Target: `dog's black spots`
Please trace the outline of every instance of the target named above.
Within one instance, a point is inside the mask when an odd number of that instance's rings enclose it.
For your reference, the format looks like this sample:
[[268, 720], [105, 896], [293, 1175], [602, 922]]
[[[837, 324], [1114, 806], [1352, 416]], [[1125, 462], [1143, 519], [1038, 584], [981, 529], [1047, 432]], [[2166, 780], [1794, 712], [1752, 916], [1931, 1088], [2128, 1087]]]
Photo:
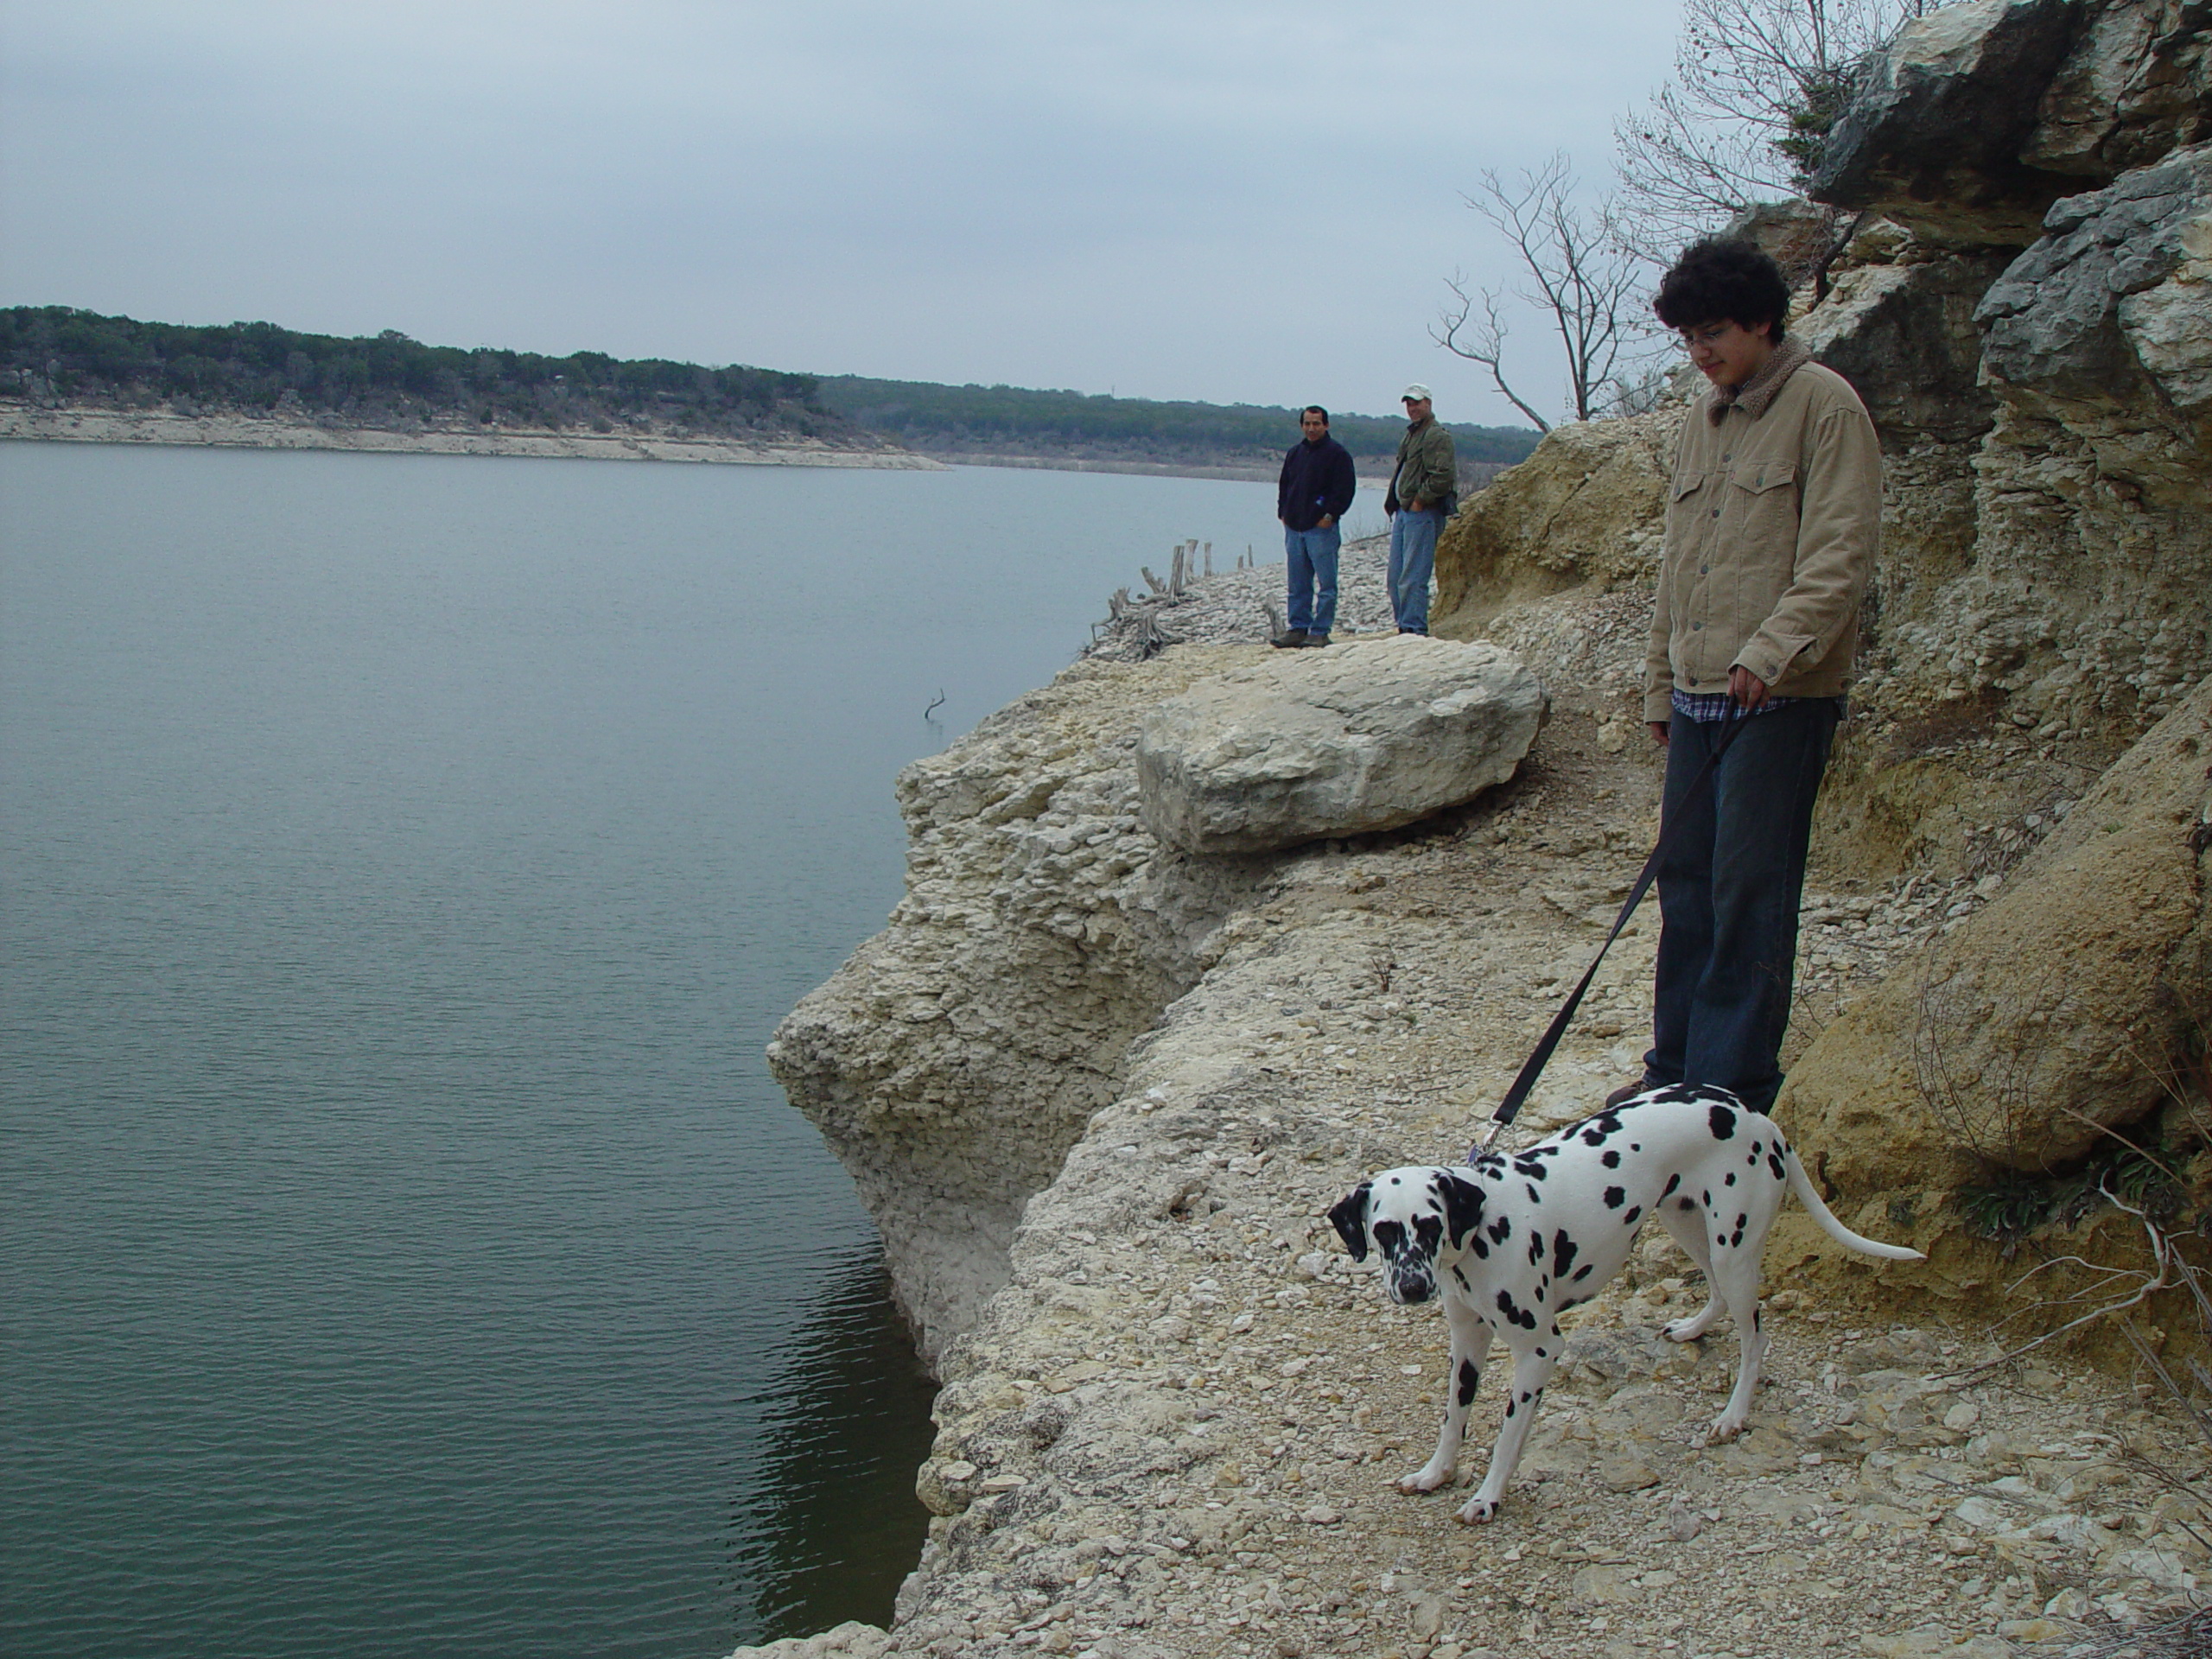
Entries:
[[1754, 1159], [1763, 1153], [1764, 1148], [1760, 1141], [1755, 1140], [1751, 1143], [1750, 1151]]
[[1355, 1190], [1330, 1210], [1328, 1217], [1355, 1261], [1364, 1261], [1368, 1252], [1365, 1220], [1371, 1188], [1369, 1183], [1362, 1182]]
[[1579, 1246], [1566, 1230], [1562, 1229], [1554, 1233], [1553, 1243], [1553, 1277], [1565, 1279], [1579, 1253]]
[[1610, 1169], [1618, 1167], [1621, 1161], [1621, 1154], [1617, 1148], [1605, 1151], [1602, 1155], [1601, 1161], [1603, 1166]]
[[1758, 1154], [1755, 1150], [1751, 1156], [1747, 1157], [1746, 1162], [1748, 1166], [1756, 1166], [1759, 1160]]
[[1531, 1234], [1529, 1248], [1529, 1259], [1532, 1266], [1541, 1262], [1545, 1251], [1543, 1239], [1540, 1234]]
[[[1537, 1357], [1548, 1357], [1547, 1348], [1540, 1346], [1535, 1351]], [[1540, 1395], [1541, 1390], [1537, 1391]]]
[[1471, 1287], [1464, 1272], [1456, 1266], [1452, 1269], [1454, 1277], [1464, 1290], [1471, 1292]]
[[1462, 1360], [1459, 1373], [1458, 1403], [1463, 1408], [1471, 1403], [1477, 1392], [1480, 1373], [1471, 1360]]
[[1623, 1217], [1624, 1225], [1632, 1228], [1636, 1225], [1642, 1213], [1641, 1206], [1631, 1206]]
[[1755, 1333], [1761, 1330], [1762, 1319], [1762, 1313], [1760, 1309], [1755, 1306], [1752, 1312], [1751, 1325]]
[[1486, 1195], [1479, 1184], [1447, 1172], [1440, 1173], [1437, 1183], [1444, 1205], [1447, 1227], [1453, 1243], [1458, 1245], [1480, 1224]]
[[1442, 1238], [1444, 1229], [1442, 1220], [1433, 1213], [1415, 1217], [1414, 1230], [1420, 1249], [1423, 1255], [1432, 1256], [1435, 1255]]
[[1593, 1270], [1594, 1263], [1586, 1263], [1572, 1274], [1572, 1281], [1578, 1282], [1588, 1276]]
[[1662, 1200], [1675, 1192], [1681, 1182], [1681, 1176], [1678, 1171], [1670, 1176], [1660, 1197]]
[[1530, 1179], [1541, 1181], [1546, 1179], [1548, 1173], [1543, 1164], [1534, 1157], [1527, 1154], [1515, 1157], [1514, 1165], [1515, 1171]]
[[1727, 1241], [1731, 1248], [1738, 1248], [1741, 1246], [1744, 1236], [1744, 1228], [1739, 1224]]
[[1633, 1152], [1641, 1152], [1641, 1147], [1640, 1143], [1631, 1142], [1630, 1146], [1630, 1150]]
[[1736, 1174], [1732, 1171], [1724, 1177], [1724, 1186], [1732, 1186], [1736, 1183]]
[[1732, 1138], [1735, 1133], [1736, 1113], [1726, 1106], [1715, 1103], [1709, 1108], [1708, 1122], [1711, 1133], [1716, 1141], [1724, 1141]]
[[1524, 1404], [1529, 1402], [1533, 1397], [1531, 1392], [1527, 1390], [1522, 1390], [1518, 1395], [1519, 1402]]
[[1778, 1154], [1770, 1153], [1768, 1159], [1770, 1172], [1774, 1179], [1780, 1182], [1787, 1179], [1786, 1164]]
[[1486, 1230], [1492, 1243], [1502, 1243], [1511, 1235], [1511, 1225], [1510, 1217], [1502, 1216]]
[[1740, 1211], [1735, 1224], [1735, 1230], [1739, 1234], [1745, 1229], [1748, 1224], [1748, 1215]]
[[1526, 1185], [1526, 1190], [1531, 1204], [1541, 1205], [1541, 1195], [1537, 1188], [1533, 1185]]
[[1687, 1197], [1679, 1201], [1679, 1206], [1680, 1210], [1686, 1212], [1694, 1211], [1696, 1207], [1695, 1204]]
[[1403, 1227], [1396, 1221], [1386, 1220], [1376, 1223], [1373, 1230], [1376, 1244], [1388, 1259], [1394, 1259], [1402, 1249], [1405, 1235]]
[[1490, 1252], [1490, 1248], [1478, 1231], [1469, 1235], [1466, 1242], [1479, 1259], [1486, 1260]]
[[1402, 1184], [1402, 1178], [1393, 1175], [1390, 1179], [1390, 1184], [1394, 1185]]
[[1535, 1326], [1536, 1321], [1534, 1312], [1519, 1308], [1508, 1291], [1502, 1289], [1497, 1294], [1497, 1305], [1501, 1313], [1508, 1322], [1532, 1331]]
[[1504, 1415], [1509, 1419], [1515, 1417], [1516, 1408], [1516, 1403], [1513, 1399], [1509, 1399], [1506, 1404]]
[[1704, 1206], [1709, 1211], [1712, 1206], [1712, 1196], [1708, 1189], [1701, 1193], [1701, 1201]]
[[1605, 1189], [1603, 1198], [1605, 1206], [1609, 1209], [1618, 1210], [1625, 1202], [1626, 1197], [1624, 1188], [1618, 1186], [1610, 1186]]

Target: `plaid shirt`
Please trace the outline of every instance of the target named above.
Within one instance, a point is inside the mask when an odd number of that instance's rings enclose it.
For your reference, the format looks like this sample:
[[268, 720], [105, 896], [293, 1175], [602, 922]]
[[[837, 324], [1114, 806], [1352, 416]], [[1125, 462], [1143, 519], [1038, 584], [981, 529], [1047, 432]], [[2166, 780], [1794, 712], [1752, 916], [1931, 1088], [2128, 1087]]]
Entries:
[[[1671, 693], [1671, 705], [1674, 712], [1699, 723], [1716, 723], [1730, 719], [1736, 713], [1730, 693], [1694, 694], [1677, 689]], [[1796, 702], [1815, 699], [1770, 696], [1750, 714], [1762, 715], [1784, 708]], [[1833, 699], [1840, 704], [1843, 699]]]
[[[1693, 694], [1676, 688], [1672, 693], [1671, 704], [1675, 713], [1694, 721], [1707, 723], [1722, 722], [1741, 713], [1735, 708], [1730, 693]], [[1764, 714], [1783, 707], [1798, 699], [1770, 697], [1751, 713]]]

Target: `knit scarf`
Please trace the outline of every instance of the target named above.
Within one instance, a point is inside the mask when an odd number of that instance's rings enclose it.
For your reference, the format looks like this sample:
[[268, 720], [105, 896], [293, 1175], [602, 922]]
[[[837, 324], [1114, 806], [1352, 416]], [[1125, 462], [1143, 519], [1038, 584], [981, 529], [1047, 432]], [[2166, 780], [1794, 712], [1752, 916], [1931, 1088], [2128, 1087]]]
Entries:
[[1740, 405], [1753, 419], [1762, 416], [1792, 373], [1813, 359], [1811, 351], [1799, 339], [1786, 336], [1756, 372], [1736, 387], [1713, 387], [1707, 406], [1708, 421], [1718, 426], [1731, 406]]

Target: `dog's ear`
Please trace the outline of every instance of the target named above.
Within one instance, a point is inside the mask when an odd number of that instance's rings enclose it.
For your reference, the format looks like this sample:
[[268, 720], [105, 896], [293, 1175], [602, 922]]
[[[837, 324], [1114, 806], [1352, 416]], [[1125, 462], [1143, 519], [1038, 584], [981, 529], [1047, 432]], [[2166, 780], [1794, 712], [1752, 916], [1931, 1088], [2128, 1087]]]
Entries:
[[1455, 1247], [1481, 1222], [1484, 1204], [1484, 1192], [1480, 1185], [1450, 1171], [1440, 1171], [1436, 1186], [1445, 1207], [1448, 1236]]
[[1328, 1217], [1343, 1240], [1355, 1262], [1363, 1262], [1369, 1251], [1366, 1220], [1371, 1184], [1363, 1181], [1357, 1188], [1337, 1204], [1328, 1213]]

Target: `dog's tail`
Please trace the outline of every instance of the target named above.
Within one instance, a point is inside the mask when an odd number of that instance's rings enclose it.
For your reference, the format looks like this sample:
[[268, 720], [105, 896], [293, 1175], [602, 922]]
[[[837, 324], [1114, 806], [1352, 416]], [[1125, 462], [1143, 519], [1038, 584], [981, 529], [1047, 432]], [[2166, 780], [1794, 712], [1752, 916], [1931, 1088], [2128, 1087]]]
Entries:
[[1826, 1232], [1840, 1243], [1859, 1252], [1880, 1258], [1902, 1261], [1925, 1260], [1923, 1253], [1911, 1248], [1891, 1244], [1861, 1236], [1844, 1225], [1827, 1206], [1808, 1177], [1794, 1148], [1785, 1147], [1784, 1154], [1789, 1186], [1801, 1204]]

